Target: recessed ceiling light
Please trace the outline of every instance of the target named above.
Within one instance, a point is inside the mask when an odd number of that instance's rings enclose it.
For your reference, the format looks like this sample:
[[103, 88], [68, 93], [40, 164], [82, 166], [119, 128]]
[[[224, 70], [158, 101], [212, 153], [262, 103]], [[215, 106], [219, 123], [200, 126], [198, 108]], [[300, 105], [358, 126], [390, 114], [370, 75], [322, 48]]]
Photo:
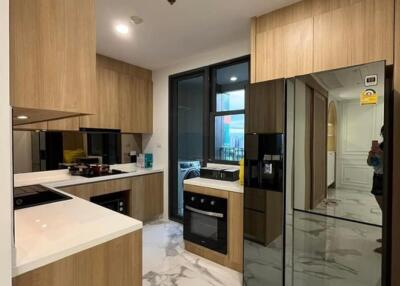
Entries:
[[123, 24], [120, 24], [115, 27], [115, 28], [118, 33], [122, 34], [126, 34], [130, 31], [129, 30], [128, 26]]
[[238, 77], [234, 76], [233, 75], [230, 79], [230, 81], [234, 82], [238, 80]]
[[17, 116], [17, 119], [21, 120], [25, 120], [29, 119], [29, 117], [25, 115], [21, 115]]

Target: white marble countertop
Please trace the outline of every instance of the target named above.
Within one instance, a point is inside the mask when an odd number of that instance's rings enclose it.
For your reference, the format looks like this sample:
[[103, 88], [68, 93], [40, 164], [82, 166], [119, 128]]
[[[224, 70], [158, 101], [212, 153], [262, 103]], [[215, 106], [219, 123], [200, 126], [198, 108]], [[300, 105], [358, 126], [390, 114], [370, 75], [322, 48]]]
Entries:
[[[61, 259], [143, 228], [142, 222], [73, 196], [66, 194], [73, 199], [54, 203], [22, 209], [15, 211], [15, 239], [16, 257], [13, 272], [14, 277], [46, 265]], [[90, 179], [77, 176], [71, 176], [65, 170], [14, 175], [15, 186], [20, 186], [36, 184], [41, 184], [62, 193], [57, 187], [76, 185], [121, 178], [144, 175], [164, 171], [160, 168], [146, 169], [138, 169], [135, 173], [131, 164], [113, 166], [113, 167], [130, 173]]]
[[204, 178], [197, 177], [197, 178], [188, 179], [184, 181], [185, 186], [186, 185], [191, 185], [210, 188], [227, 191], [241, 193], [245, 192], [243, 186], [239, 184], [239, 181], [233, 181], [235, 182], [217, 180]]
[[14, 187], [27, 186], [27, 185], [42, 184], [50, 185], [52, 187], [63, 187], [97, 182], [131, 177], [145, 175], [155, 173], [163, 172], [163, 168], [158, 167], [148, 168], [147, 169], [141, 168], [137, 168], [135, 172], [133, 164], [121, 164], [117, 165], [112, 165], [110, 169], [115, 169], [123, 171], [128, 173], [119, 174], [115, 175], [98, 177], [92, 178], [87, 178], [79, 176], [71, 176], [67, 170], [61, 170], [38, 172], [28, 173], [14, 174]]

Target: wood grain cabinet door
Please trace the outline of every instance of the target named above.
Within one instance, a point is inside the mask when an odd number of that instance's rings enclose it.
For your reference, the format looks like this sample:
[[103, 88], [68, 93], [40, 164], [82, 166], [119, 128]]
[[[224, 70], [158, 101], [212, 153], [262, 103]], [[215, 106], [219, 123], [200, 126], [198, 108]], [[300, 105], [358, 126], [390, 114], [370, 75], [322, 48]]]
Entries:
[[135, 102], [134, 110], [135, 114], [134, 119], [135, 133], [152, 133], [153, 127], [153, 108], [152, 81], [144, 79], [137, 78], [133, 78], [133, 87]]
[[285, 96], [284, 79], [276, 80], [252, 84], [247, 95], [246, 106], [246, 133], [283, 133], [285, 128], [284, 121], [285, 123]]
[[146, 222], [159, 218], [163, 213], [163, 173], [157, 173], [148, 175], [133, 177], [132, 180], [131, 208], [131, 216], [136, 219]]
[[134, 77], [127, 74], [119, 74], [119, 103], [121, 130], [124, 133], [152, 133], [153, 112], [152, 114], [153, 107], [152, 104], [152, 82], [148, 80]]
[[107, 68], [97, 67], [97, 100], [92, 102], [96, 109], [95, 115], [86, 116], [82, 116], [80, 122], [80, 126], [86, 128], [120, 129], [119, 99], [119, 74], [115, 71]]
[[48, 110], [81, 114], [89, 114], [94, 113], [93, 105], [96, 95], [96, 45], [95, 0], [70, 0], [66, 1], [44, 0], [11, 0], [10, 5], [10, 38], [11, 102], [13, 107], [41, 110]]
[[389, 64], [393, 64], [393, 33], [387, 32], [393, 30], [394, 21], [393, 10], [394, 5], [392, 0], [363, 0], [347, 6], [318, 15], [314, 17], [314, 72], [323, 71], [384, 60]]
[[68, 118], [56, 120], [48, 121], [48, 130], [55, 131], [79, 131], [79, 127], [80, 121], [79, 117], [71, 117], [73, 118]]
[[254, 54], [253, 55], [256, 59], [253, 63], [253, 70], [256, 74], [255, 78], [255, 82], [260, 82], [275, 79], [292, 77], [293, 76], [311, 73], [313, 68], [313, 19], [309, 18], [298, 22], [267, 30], [256, 34], [254, 44]]
[[144, 176], [145, 191], [144, 196], [145, 207], [144, 208], [144, 221], [150, 221], [159, 218], [163, 213], [163, 173], [155, 173], [157, 174], [148, 175]]

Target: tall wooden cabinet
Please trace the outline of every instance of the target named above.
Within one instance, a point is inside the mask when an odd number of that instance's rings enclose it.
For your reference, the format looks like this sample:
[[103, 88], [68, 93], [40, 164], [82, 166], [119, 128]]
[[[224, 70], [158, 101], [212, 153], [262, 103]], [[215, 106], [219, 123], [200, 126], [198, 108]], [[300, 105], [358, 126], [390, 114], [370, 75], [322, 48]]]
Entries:
[[96, 47], [95, 0], [35, 0], [11, 0], [10, 5], [10, 34], [11, 104], [14, 108], [14, 114], [24, 113], [38, 121], [63, 117], [76, 114], [90, 114], [94, 112], [93, 107], [96, 91]]
[[246, 120], [246, 133], [284, 133], [285, 129], [285, 82], [283, 78], [279, 80], [276, 80], [253, 84], [251, 85], [246, 97], [246, 108], [245, 112]]

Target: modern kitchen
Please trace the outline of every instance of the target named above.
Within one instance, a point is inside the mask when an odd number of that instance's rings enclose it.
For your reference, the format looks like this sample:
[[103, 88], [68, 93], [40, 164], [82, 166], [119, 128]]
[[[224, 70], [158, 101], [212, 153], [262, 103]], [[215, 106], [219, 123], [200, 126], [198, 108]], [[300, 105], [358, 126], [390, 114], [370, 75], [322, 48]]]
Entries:
[[0, 286], [179, 286], [183, 285], [238, 286], [400, 286], [400, 166], [398, 162], [400, 147], [400, 0], [241, 0], [229, 1], [163, 0], [149, 1], [127, 0], [0, 0], [0, 63], [0, 150], [1, 166], [0, 223], [2, 230], [0, 249]]

